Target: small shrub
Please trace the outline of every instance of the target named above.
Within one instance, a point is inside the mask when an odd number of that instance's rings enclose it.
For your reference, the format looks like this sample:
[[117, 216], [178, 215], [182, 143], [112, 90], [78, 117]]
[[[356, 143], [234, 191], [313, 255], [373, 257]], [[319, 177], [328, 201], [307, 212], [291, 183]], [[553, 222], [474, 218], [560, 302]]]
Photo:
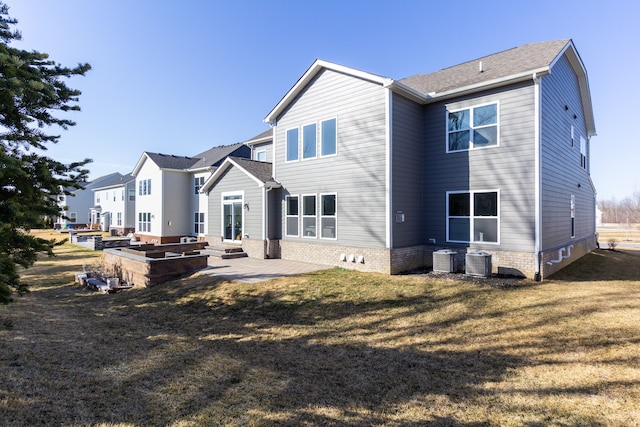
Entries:
[[618, 244], [618, 243], [617, 239], [613, 238], [609, 238], [611, 239], [608, 239], [608, 249], [611, 250], [615, 250]]

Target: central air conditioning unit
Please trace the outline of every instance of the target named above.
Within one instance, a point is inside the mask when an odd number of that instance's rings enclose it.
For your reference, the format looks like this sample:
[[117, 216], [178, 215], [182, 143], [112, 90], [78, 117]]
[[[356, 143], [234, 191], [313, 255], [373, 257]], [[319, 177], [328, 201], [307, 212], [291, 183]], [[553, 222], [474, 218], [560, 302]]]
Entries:
[[471, 252], [466, 254], [465, 261], [465, 273], [468, 275], [484, 277], [489, 277], [492, 271], [492, 267], [491, 254], [484, 252]]
[[457, 252], [452, 250], [444, 249], [433, 252], [433, 272], [455, 273], [457, 270]]

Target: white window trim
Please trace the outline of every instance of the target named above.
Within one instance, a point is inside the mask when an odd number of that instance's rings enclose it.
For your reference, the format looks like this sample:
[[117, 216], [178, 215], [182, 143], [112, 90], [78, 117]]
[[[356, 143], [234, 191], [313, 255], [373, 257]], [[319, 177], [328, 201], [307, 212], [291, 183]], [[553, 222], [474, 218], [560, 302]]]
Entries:
[[[301, 141], [301, 152], [300, 161], [304, 161], [313, 160], [318, 158], [318, 133], [319, 135], [318, 126], [318, 122], [311, 122], [301, 126], [301, 138], [299, 138]], [[315, 152], [314, 156], [305, 157], [304, 155], [305, 147], [304, 149], [305, 143], [305, 127], [309, 126], [315, 126]]]
[[576, 199], [575, 195], [571, 195], [570, 198], [570, 216], [572, 224], [571, 225], [571, 231], [570, 229], [571, 238], [575, 238], [576, 224], [575, 217], [575, 213]]
[[[492, 245], [500, 245], [501, 239], [500, 227], [501, 221], [501, 197], [499, 189], [483, 189], [479, 190], [470, 190], [448, 191], [446, 193], [446, 242], [455, 243], [483, 244]], [[474, 212], [474, 199], [473, 195], [476, 193], [493, 193], [493, 192], [497, 193], [497, 217], [495, 217], [497, 221], [497, 242], [483, 241], [476, 241], [472, 240], [474, 235], [474, 218], [495, 218], [493, 217], [476, 217], [471, 214]], [[449, 216], [449, 194], [469, 194], [470, 200], [470, 216]], [[470, 241], [449, 240], [449, 218], [469, 218], [469, 231]]]
[[[301, 210], [300, 207], [301, 201], [301, 197], [297, 194], [291, 194], [285, 196], [285, 237], [300, 237], [300, 219], [301, 215], [300, 214]], [[298, 215], [288, 215], [287, 212], [288, 202], [288, 198], [296, 197], [298, 201]], [[298, 219], [296, 221], [298, 225], [298, 234], [288, 234], [288, 228], [287, 226], [288, 222], [288, 218], [294, 218], [294, 217]]]
[[[255, 157], [254, 160], [259, 161], [265, 161], [266, 163], [267, 155], [267, 150], [265, 149], [261, 150], [258, 150], [253, 153], [255, 153]], [[264, 160], [259, 160], [260, 154], [263, 153], [264, 153]]]
[[68, 221], [71, 223], [77, 223], [77, 212], [70, 212], [66, 215], [69, 219]]
[[571, 126], [571, 138], [570, 142], [572, 148], [573, 147], [575, 146], [575, 128], [572, 124]]
[[[138, 226], [136, 232], [141, 233], [147, 234], [151, 233], [151, 222], [152, 224], [151, 217], [151, 213], [149, 212], [138, 212], [137, 224]], [[143, 228], [146, 228], [146, 230], [143, 230]], [[143, 224], [147, 226], [145, 227], [143, 225]]]
[[[338, 240], [338, 197], [337, 193], [319, 193], [319, 199], [318, 204], [320, 208], [319, 214], [317, 215], [320, 219], [319, 224], [320, 222], [320, 229], [319, 238], [325, 240]], [[331, 196], [331, 195], [335, 196], [335, 214], [332, 216], [328, 216], [322, 215], [322, 205], [323, 207], [322, 198], [324, 196]], [[336, 236], [332, 238], [328, 237], [322, 237], [322, 218], [333, 218], [335, 221], [335, 225], [334, 236]]]
[[[243, 207], [242, 212], [242, 220], [241, 218], [243, 228], [242, 233], [244, 234], [246, 230], [244, 229], [246, 224], [245, 225], [244, 198], [244, 190], [239, 191], [235, 191], [221, 192], [220, 197], [220, 234], [225, 242], [235, 242], [235, 240], [224, 239], [225, 232], [224, 227], [224, 213], [225, 197], [239, 196], [242, 198], [233, 200], [235, 202], [241, 202]], [[206, 214], [205, 216], [205, 223], [206, 221]]]
[[[446, 108], [445, 115], [446, 148], [446, 153], [453, 153], [473, 151], [478, 150], [495, 148], [500, 147], [501, 143], [500, 120], [500, 104], [499, 100], [494, 101], [470, 105], [469, 106], [452, 109]], [[472, 135], [475, 128], [473, 126], [473, 109], [490, 105], [496, 104], [496, 137], [497, 143], [495, 145], [475, 147], [470, 137], [469, 145], [471, 146], [467, 149], [455, 150], [449, 150], [449, 128], [448, 130], [449, 113], [453, 113], [465, 110], [470, 110], [470, 135]], [[477, 127], [478, 130], [489, 126]]]
[[[196, 211], [194, 213], [194, 233], [195, 231], [195, 225], [198, 224], [198, 232], [194, 234], [201, 236], [202, 236], [206, 234], [205, 232], [206, 228], [206, 215], [204, 212]], [[203, 221], [201, 222], [199, 221], [200, 217], [201, 214], [202, 216]], [[198, 218], [196, 222], [196, 219], [196, 215], [198, 215]]]
[[[329, 117], [331, 118], [324, 119], [319, 121], [319, 136], [318, 140], [319, 150], [319, 157], [324, 158], [332, 157], [337, 156], [338, 152], [338, 117]], [[322, 125], [323, 123], [331, 120], [335, 120], [336, 126], [335, 124], [336, 131], [335, 138], [336, 148], [335, 153], [331, 154], [322, 154], [322, 136], [323, 138]]]
[[[299, 208], [300, 218], [300, 230], [302, 235], [301, 237], [305, 239], [318, 239], [318, 195], [311, 193], [309, 194], [302, 194], [299, 200], [300, 202]], [[315, 197], [315, 215], [304, 215], [304, 197]], [[304, 218], [315, 218], [315, 236], [306, 236], [303, 229], [304, 225]]]
[[587, 168], [587, 143], [586, 139], [582, 136], [580, 136], [580, 167], [586, 170]]
[[[285, 156], [285, 163], [292, 163], [300, 161], [300, 151], [301, 127], [292, 127], [285, 129]], [[288, 142], [288, 137], [289, 131], [293, 130], [296, 129], [298, 134], [297, 141], [297, 155], [296, 159], [290, 160], [288, 158], [289, 151], [288, 150], [289, 146]]]

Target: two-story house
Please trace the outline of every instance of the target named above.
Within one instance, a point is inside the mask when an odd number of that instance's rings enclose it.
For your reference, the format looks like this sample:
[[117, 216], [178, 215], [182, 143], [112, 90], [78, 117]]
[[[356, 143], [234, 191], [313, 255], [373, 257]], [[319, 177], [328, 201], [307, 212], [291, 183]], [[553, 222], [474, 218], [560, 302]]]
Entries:
[[254, 161], [227, 159], [201, 187], [209, 197], [208, 240], [240, 244], [250, 256], [273, 257], [391, 273], [431, 265], [433, 250], [448, 248], [460, 252], [483, 251], [492, 255], [494, 272], [543, 278], [596, 248], [595, 217], [595, 190], [589, 174], [589, 144], [595, 128], [586, 70], [571, 39], [524, 45], [432, 73], [397, 80], [320, 60], [315, 62], [264, 119], [272, 128], [271, 142], [266, 134], [249, 141]]
[[61, 215], [54, 220], [54, 228], [59, 229], [63, 229], [71, 226], [75, 228], [84, 228], [88, 226], [96, 225], [99, 223], [92, 223], [91, 210], [94, 205], [94, 196], [93, 189], [117, 182], [123, 176], [117, 172], [96, 178], [88, 182], [80, 189], [66, 189], [70, 194], [63, 194], [58, 196], [58, 203]]
[[136, 195], [135, 178], [130, 174], [126, 174], [119, 179], [93, 189], [94, 197], [94, 205], [90, 211], [91, 224], [100, 224], [100, 228], [113, 234], [124, 235], [135, 231], [135, 199]]
[[227, 156], [249, 157], [251, 152], [249, 147], [241, 143], [215, 147], [192, 157], [170, 155], [158, 153], [144, 152], [131, 173], [135, 177], [136, 199], [136, 229], [135, 236], [142, 241], [156, 243], [174, 243], [187, 236], [204, 239], [207, 220], [207, 196], [199, 192], [204, 182]]

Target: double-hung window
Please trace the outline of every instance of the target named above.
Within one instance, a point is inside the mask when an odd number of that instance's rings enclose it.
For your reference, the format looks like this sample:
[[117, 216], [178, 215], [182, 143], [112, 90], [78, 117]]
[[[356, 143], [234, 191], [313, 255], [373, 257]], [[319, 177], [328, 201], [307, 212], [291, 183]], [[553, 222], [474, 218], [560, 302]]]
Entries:
[[298, 196], [286, 196], [285, 201], [286, 231], [285, 232], [287, 236], [298, 236], [299, 234], [298, 226], [299, 222], [299, 201]]
[[122, 226], [122, 212], [117, 212], [117, 226]]
[[324, 239], [336, 239], [337, 218], [336, 201], [337, 197], [336, 194], [322, 194], [320, 197], [320, 221], [321, 233], [320, 237]]
[[317, 140], [316, 123], [303, 126], [302, 130], [303, 135], [302, 154], [303, 159], [314, 158], [316, 157], [317, 145]]
[[151, 213], [147, 212], [139, 212], [138, 221], [138, 231], [143, 232], [151, 232]]
[[499, 141], [498, 122], [498, 103], [493, 103], [460, 110], [451, 110], [447, 112], [447, 152], [463, 151], [487, 147], [497, 146]]
[[327, 120], [321, 122], [321, 155], [324, 156], [335, 155], [337, 150], [337, 133], [336, 118]]
[[299, 143], [298, 138], [298, 128], [295, 128], [287, 130], [286, 135], [286, 161], [294, 161], [298, 160], [299, 153], [298, 152]]
[[197, 234], [204, 234], [205, 232], [205, 216], [204, 212], [195, 212], [194, 215], [194, 233]]
[[130, 202], [135, 201], [135, 189], [129, 189], [128, 192], [128, 199]]
[[307, 237], [314, 238], [317, 236], [316, 229], [317, 225], [316, 204], [316, 195], [302, 195], [302, 225], [303, 237]]
[[499, 243], [499, 196], [498, 191], [473, 191], [469, 192], [447, 192], [447, 241], [464, 243], [475, 242]]
[[194, 180], [194, 194], [198, 194], [204, 183], [204, 176], [200, 176], [202, 177], [195, 177]]

